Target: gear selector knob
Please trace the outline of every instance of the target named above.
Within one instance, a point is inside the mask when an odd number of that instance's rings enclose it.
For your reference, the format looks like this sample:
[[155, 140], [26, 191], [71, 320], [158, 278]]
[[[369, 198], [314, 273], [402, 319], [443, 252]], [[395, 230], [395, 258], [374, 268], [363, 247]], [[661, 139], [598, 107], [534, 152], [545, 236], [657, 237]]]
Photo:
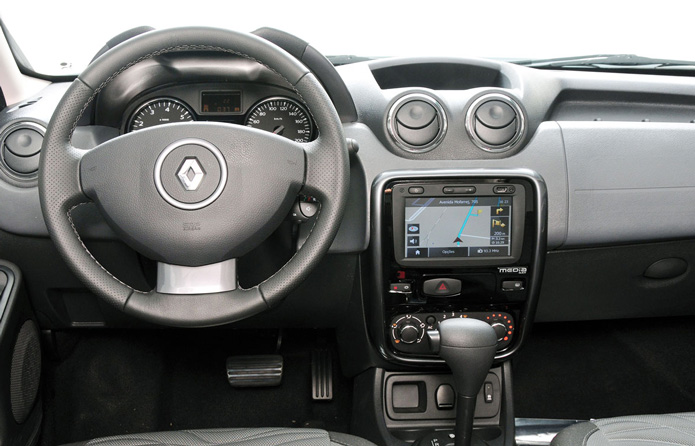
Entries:
[[457, 398], [456, 405], [457, 409], [455, 435], [455, 446], [467, 446], [471, 445], [476, 398], [493, 362], [497, 347], [497, 336], [494, 329], [488, 324], [480, 320], [464, 318], [443, 320], [439, 325], [438, 330], [431, 330], [427, 333], [433, 352], [438, 354], [452, 370]]
[[493, 328], [487, 323], [474, 319], [457, 318], [445, 320], [439, 324], [439, 349], [436, 353], [443, 359], [452, 370], [455, 382], [455, 387], [458, 394], [469, 397], [476, 397], [486, 377], [494, 359], [497, 346], [497, 336]]

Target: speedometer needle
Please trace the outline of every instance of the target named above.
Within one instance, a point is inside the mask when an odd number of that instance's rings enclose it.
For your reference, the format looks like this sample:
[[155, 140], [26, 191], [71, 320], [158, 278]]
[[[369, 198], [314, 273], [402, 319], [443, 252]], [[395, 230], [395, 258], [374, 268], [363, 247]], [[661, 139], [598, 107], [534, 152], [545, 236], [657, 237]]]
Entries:
[[275, 134], [282, 135], [284, 131], [285, 128], [284, 125], [281, 125], [277, 127], [273, 130], [274, 135]]

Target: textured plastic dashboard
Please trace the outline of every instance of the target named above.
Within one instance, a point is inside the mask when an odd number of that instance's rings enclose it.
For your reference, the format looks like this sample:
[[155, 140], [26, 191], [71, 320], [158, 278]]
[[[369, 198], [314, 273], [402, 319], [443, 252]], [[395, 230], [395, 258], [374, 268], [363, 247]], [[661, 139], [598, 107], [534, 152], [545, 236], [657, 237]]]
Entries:
[[[692, 147], [695, 142], [695, 109], [688, 102], [695, 103], [695, 80], [682, 77], [535, 70], [495, 61], [468, 59], [390, 59], [339, 66], [338, 70], [355, 102], [359, 122], [344, 124], [346, 135], [360, 144], [351, 181], [358, 191], [351, 200], [351, 207], [359, 209], [364, 222], [358, 226], [366, 241], [368, 190], [376, 177], [386, 171], [398, 169], [477, 168], [529, 168], [541, 174], [548, 187], [549, 206], [548, 249], [689, 238], [695, 236], [695, 227], [687, 223], [695, 219], [695, 208], [683, 205], [695, 198], [695, 178], [688, 171], [695, 161]], [[386, 116], [391, 104], [408, 93], [425, 93], [441, 103], [450, 124], [440, 145], [427, 153], [409, 153], [397, 147], [386, 130]], [[465, 126], [466, 112], [475, 99], [491, 92], [504, 94], [518, 101], [528, 118], [525, 135], [520, 145], [505, 153], [487, 153], [473, 144]], [[46, 236], [36, 189], [16, 187], [0, 179], [0, 229], [17, 234]], [[122, 111], [152, 86], [150, 80], [136, 89], [123, 85], [103, 95], [95, 114], [99, 126], [79, 126], [74, 144], [86, 149], [118, 134], [120, 119], [106, 111], [109, 104]], [[36, 96], [43, 99], [22, 109], [13, 104], [0, 113], [0, 129], [22, 119], [46, 124], [66, 85], [56, 83]], [[208, 72], [209, 80], [273, 82], [272, 76], [240, 63], [228, 61]], [[201, 74], [195, 63], [212, 66], [214, 61], [205, 58], [198, 60], [166, 60], [164, 65], [178, 73]], [[439, 71], [432, 69], [434, 80], [425, 82], [422, 72], [428, 68], [447, 67]], [[449, 79], [469, 74], [471, 79]], [[116, 105], [117, 92], [124, 95]]]

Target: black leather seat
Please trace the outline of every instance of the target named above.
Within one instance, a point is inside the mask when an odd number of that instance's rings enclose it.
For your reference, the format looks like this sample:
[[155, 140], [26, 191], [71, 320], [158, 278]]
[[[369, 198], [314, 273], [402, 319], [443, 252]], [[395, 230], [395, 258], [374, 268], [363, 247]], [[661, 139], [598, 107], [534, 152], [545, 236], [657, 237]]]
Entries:
[[346, 434], [330, 432], [316, 429], [284, 428], [240, 428], [238, 429], [209, 429], [131, 434], [101, 438], [78, 443], [74, 443], [67, 446], [280, 446], [284, 445], [293, 446], [375, 446], [374, 444], [361, 438]]
[[551, 446], [662, 446], [677, 445], [682, 446], [695, 445], [695, 413], [679, 413], [677, 414], [628, 416], [596, 420], [580, 423], [569, 427], [560, 432], [552, 441]]

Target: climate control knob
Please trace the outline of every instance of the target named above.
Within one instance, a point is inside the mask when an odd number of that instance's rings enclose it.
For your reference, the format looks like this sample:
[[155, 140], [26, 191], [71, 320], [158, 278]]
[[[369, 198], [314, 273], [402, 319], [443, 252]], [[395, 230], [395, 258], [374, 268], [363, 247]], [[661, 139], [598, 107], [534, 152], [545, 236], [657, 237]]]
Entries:
[[405, 322], [400, 325], [397, 330], [398, 332], [398, 339], [402, 342], [406, 344], [410, 344], [414, 343], [420, 339], [422, 332], [419, 326], [410, 320], [409, 322]]
[[418, 318], [410, 315], [406, 315], [393, 322], [392, 327], [392, 339], [397, 344], [414, 344], [420, 342], [424, 335], [425, 324]]
[[503, 340], [507, 333], [507, 328], [503, 323], [499, 322], [496, 322], [491, 324], [491, 326], [494, 330], [495, 334], [497, 337], [498, 342]]

